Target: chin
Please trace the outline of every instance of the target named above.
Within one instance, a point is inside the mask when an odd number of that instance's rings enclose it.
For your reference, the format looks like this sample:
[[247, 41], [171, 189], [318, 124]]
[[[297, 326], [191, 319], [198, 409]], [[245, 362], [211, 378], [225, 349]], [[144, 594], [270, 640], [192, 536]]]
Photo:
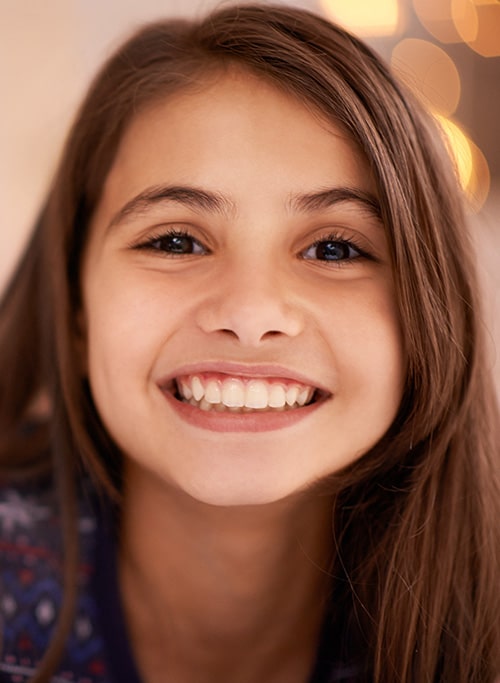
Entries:
[[189, 496], [201, 504], [223, 508], [229, 508], [270, 505], [277, 503], [294, 494], [289, 494], [273, 491], [260, 491], [245, 489], [239, 490], [235, 489], [229, 490], [204, 490], [186, 491]]
[[201, 504], [224, 508], [272, 505], [288, 498], [292, 498], [307, 487], [303, 489], [286, 488], [278, 485], [278, 482], [266, 481], [265, 483], [244, 481], [208, 481], [206, 479], [197, 486], [197, 482], [190, 481], [188, 486], [181, 487], [184, 493]]

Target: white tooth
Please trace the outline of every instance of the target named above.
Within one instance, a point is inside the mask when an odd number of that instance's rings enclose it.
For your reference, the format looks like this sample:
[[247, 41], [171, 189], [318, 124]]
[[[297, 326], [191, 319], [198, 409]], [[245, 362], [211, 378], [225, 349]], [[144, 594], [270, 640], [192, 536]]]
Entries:
[[249, 408], [260, 409], [267, 407], [268, 403], [268, 389], [265, 382], [257, 380], [251, 380], [246, 386], [245, 406]]
[[207, 401], [204, 399], [200, 401], [199, 408], [204, 411], [210, 411], [212, 408], [212, 404]]
[[268, 401], [269, 406], [275, 408], [280, 408], [285, 406], [286, 400], [286, 394], [284, 386], [279, 384], [272, 384], [269, 390], [269, 394]]
[[213, 404], [217, 404], [221, 403], [221, 391], [219, 382], [215, 380], [210, 380], [207, 384], [205, 390], [205, 399], [208, 403]]
[[297, 398], [297, 403], [301, 406], [305, 405], [305, 404], [310, 398], [312, 394], [312, 389], [309, 387], [304, 387], [300, 392]]
[[222, 402], [228, 407], [241, 407], [245, 405], [245, 390], [243, 382], [234, 378], [226, 379], [222, 384], [221, 392], [222, 394]]
[[203, 385], [201, 381], [198, 376], [193, 376], [191, 380], [191, 387], [193, 394], [194, 398], [199, 402], [205, 394], [205, 390]]
[[182, 381], [181, 380], [178, 384], [179, 393], [183, 396], [183, 398], [189, 401], [192, 398], [193, 394], [190, 387], [189, 386], [186, 382]]
[[286, 403], [290, 406], [292, 406], [297, 400], [297, 399], [299, 392], [299, 386], [297, 385], [291, 385], [287, 388], [286, 393]]

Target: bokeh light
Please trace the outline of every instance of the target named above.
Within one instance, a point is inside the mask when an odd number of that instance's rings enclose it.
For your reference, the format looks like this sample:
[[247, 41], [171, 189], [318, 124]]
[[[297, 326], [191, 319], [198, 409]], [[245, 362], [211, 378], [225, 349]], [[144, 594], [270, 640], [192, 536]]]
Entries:
[[429, 32], [432, 36], [444, 43], [454, 43], [463, 41], [455, 26], [452, 15], [451, 6], [451, 0], [413, 0], [414, 10], [422, 24]]
[[472, 175], [473, 163], [472, 152], [469, 139], [456, 123], [442, 115], [437, 113], [435, 116], [445, 136], [451, 154], [455, 162], [458, 174], [462, 187], [466, 189], [470, 181]]
[[450, 153], [455, 164], [459, 180], [467, 196], [470, 205], [473, 211], [479, 211], [485, 202], [489, 192], [490, 182], [490, 176], [488, 164], [480, 149], [475, 145], [455, 122], [439, 113], [434, 114], [443, 132]]
[[484, 57], [500, 56], [500, 2], [496, 0], [451, 0], [451, 12], [454, 24], [460, 36], [471, 48]]
[[328, 16], [345, 27], [362, 36], [369, 37], [392, 35], [402, 30], [402, 18], [400, 4], [397, 0], [320, 0], [321, 5]]
[[469, 140], [473, 164], [473, 170], [466, 190], [473, 210], [477, 212], [481, 209], [489, 195], [491, 180], [490, 171], [487, 160], [479, 147]]
[[451, 0], [451, 11], [454, 24], [462, 40], [468, 44], [476, 40], [479, 27], [477, 10], [474, 4], [469, 0]]
[[392, 66], [399, 76], [415, 93], [425, 106], [429, 107], [443, 115], [448, 116], [454, 113], [459, 103], [461, 88], [459, 73], [454, 63], [444, 50], [428, 41], [410, 38], [403, 40], [396, 45], [392, 52], [391, 61]]

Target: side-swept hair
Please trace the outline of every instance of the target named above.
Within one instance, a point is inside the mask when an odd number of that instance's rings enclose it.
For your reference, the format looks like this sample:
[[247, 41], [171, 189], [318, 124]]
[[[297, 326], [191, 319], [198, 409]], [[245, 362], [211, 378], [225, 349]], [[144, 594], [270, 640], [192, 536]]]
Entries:
[[[500, 671], [500, 512], [498, 411], [486, 351], [471, 249], [456, 180], [432, 122], [370, 49], [340, 28], [307, 11], [266, 4], [225, 7], [198, 21], [164, 20], [142, 28], [112, 56], [95, 79], [73, 125], [57, 173], [33, 235], [0, 306], [0, 471], [11, 477], [52, 471], [60, 493], [66, 550], [66, 599], [54, 640], [34, 681], [47, 682], [62, 650], [74, 603], [77, 551], [73, 535], [77, 472], [83, 468], [110, 495], [120, 499], [121, 456], [97, 416], [78, 358], [77, 314], [80, 309], [80, 262], [88, 227], [123, 133], [136, 113], [156, 100], [188, 88], [201, 88], [210, 75], [236, 65], [266, 79], [343, 128], [365, 156], [376, 181], [390, 248], [407, 365], [405, 389], [398, 415], [387, 434], [370, 452], [331, 479], [336, 491], [335, 530], [336, 563], [332, 578], [332, 603], [342, 640], [332, 644], [332, 656], [360, 657], [368, 665], [369, 679], [379, 683], [491, 683]], [[50, 412], [37, 428], [29, 427], [31, 406], [41, 392], [49, 397]], [[350, 651], [356, 641], [359, 652]]]

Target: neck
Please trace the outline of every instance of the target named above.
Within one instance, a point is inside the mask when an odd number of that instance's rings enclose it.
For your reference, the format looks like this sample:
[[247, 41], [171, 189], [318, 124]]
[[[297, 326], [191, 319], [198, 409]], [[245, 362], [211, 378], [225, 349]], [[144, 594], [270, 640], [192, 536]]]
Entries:
[[[201, 670], [207, 672], [206, 682], [225, 676], [227, 680], [281, 680], [281, 676], [271, 677], [271, 669], [279, 669], [280, 652], [283, 666], [294, 661], [294, 673], [300, 670], [296, 657], [301, 657], [303, 675], [295, 680], [306, 680], [315, 652], [328, 584], [328, 569], [330, 560], [332, 501], [326, 497], [307, 495], [269, 505], [227, 508], [205, 505], [178, 491], [150, 480], [147, 474], [134, 471], [134, 486], [125, 494], [121, 532], [120, 571], [124, 605], [134, 648], [141, 668], [141, 652], [144, 666], [152, 672], [160, 665], [160, 654], [164, 655], [161, 670], [169, 666], [178, 681], [192, 680], [181, 673], [193, 665], [197, 681]], [[241, 675], [243, 659], [248, 658], [247, 676]], [[233, 660], [238, 674], [230, 671]], [[145, 680], [156, 681], [153, 672]]]

